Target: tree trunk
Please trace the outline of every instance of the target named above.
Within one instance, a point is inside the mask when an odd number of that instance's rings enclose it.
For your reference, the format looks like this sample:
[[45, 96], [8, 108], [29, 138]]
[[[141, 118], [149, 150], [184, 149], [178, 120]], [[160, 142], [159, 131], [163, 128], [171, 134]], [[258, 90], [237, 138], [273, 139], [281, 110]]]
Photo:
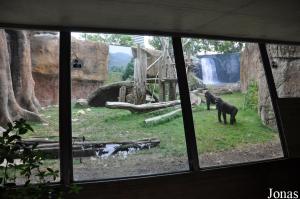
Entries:
[[134, 67], [134, 85], [133, 92], [134, 100], [134, 104], [144, 104], [146, 100], [146, 76], [147, 60], [146, 53], [142, 52], [142, 50], [138, 44], [137, 51], [137, 56], [136, 61]]
[[16, 100], [21, 107], [32, 112], [37, 113], [40, 108], [40, 104], [35, 96], [34, 87], [35, 83], [32, 76], [31, 50], [30, 47], [29, 33], [25, 31], [13, 30], [7, 30], [9, 41], [8, 40], [10, 52], [10, 61], [11, 75], [13, 84], [13, 88]]
[[8, 48], [7, 41], [5, 31], [0, 29], [0, 125], [3, 126], [7, 124], [9, 122], [22, 118], [26, 120], [35, 121], [42, 121], [40, 117], [36, 114], [30, 111], [24, 109], [20, 107], [20, 106], [16, 100], [14, 93], [10, 66]]

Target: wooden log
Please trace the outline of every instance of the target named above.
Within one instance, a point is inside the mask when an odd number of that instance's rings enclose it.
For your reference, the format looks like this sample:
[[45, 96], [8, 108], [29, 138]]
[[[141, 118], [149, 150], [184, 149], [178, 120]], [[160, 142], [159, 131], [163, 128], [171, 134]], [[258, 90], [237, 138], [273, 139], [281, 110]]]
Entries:
[[123, 109], [131, 111], [133, 113], [143, 113], [152, 111], [169, 107], [175, 106], [179, 104], [180, 104], [180, 100], [175, 100], [173, 101], [163, 102], [146, 104], [136, 105], [128, 103], [122, 102], [106, 102], [106, 107], [112, 109]]
[[[114, 149], [114, 150], [111, 155], [117, 154], [120, 151], [128, 151], [130, 148], [141, 150], [152, 148], [157, 146], [160, 144], [160, 140], [156, 138], [145, 138], [147, 139], [143, 139], [134, 141], [111, 142], [101, 142], [97, 141], [81, 142], [75, 142], [72, 147], [73, 151], [73, 157], [84, 157], [93, 156], [97, 154], [99, 156], [105, 154], [103, 149], [105, 149], [106, 145], [113, 144], [119, 145]], [[45, 154], [47, 159], [54, 159], [59, 157], [59, 145], [55, 146], [56, 145], [44, 144], [44, 146], [39, 144], [37, 150], [41, 151]]]
[[158, 79], [160, 78], [147, 78], [146, 82], [149, 83], [158, 83], [160, 79], [161, 83], [162, 82], [177, 82], [177, 79], [172, 78]]
[[152, 68], [159, 60], [160, 62], [160, 60], [162, 57], [162, 55], [158, 57], [157, 60], [156, 60], [151, 64], [147, 67], [147, 72], [150, 68], [151, 70], [151, 66]]
[[168, 121], [177, 117], [181, 115], [178, 113], [181, 113], [181, 108], [180, 108], [178, 109], [177, 109], [168, 113], [158, 116], [157, 116], [150, 118], [144, 120], [145, 125], [152, 125], [167, 121]]
[[146, 81], [147, 69], [146, 71], [147, 63], [147, 57], [146, 53], [142, 52], [142, 51], [139, 44], [137, 47], [137, 57], [134, 66], [134, 85], [133, 90], [134, 104], [144, 104], [146, 99]]

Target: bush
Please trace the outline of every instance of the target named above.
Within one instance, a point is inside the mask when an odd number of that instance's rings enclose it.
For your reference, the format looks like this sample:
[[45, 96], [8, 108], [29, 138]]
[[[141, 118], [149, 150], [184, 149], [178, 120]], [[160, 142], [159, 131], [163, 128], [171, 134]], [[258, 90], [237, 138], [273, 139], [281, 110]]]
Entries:
[[[39, 143], [27, 143], [22, 140], [23, 136], [30, 131], [33, 132], [33, 128], [23, 119], [7, 124], [7, 128], [4, 132], [0, 133], [0, 198], [13, 199], [26, 199], [28, 198], [33, 199], [52, 198], [54, 195], [61, 199], [65, 193], [59, 190], [56, 190], [50, 186], [49, 186], [52, 180], [54, 182], [59, 175], [59, 171], [48, 167], [43, 169], [43, 164], [47, 154], [42, 153], [37, 147]], [[16, 188], [17, 184], [16, 185], [17, 178], [25, 179], [25, 184]], [[68, 188], [70, 193], [74, 193], [78, 190], [78, 186], [72, 185]], [[30, 183], [35, 177], [37, 184]], [[15, 160], [20, 160], [19, 163]]]
[[257, 112], [258, 104], [258, 86], [256, 82], [252, 81], [248, 86], [248, 88], [245, 96], [244, 103], [244, 109], [256, 110]]

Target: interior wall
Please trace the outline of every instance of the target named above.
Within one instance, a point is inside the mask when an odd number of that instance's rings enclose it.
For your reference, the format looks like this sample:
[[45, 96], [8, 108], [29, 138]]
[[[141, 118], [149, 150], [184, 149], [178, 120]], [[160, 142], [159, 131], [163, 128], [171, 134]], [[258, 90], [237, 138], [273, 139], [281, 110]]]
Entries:
[[185, 198], [190, 199], [200, 199], [198, 198], [213, 199], [227, 198], [234, 199], [266, 199], [269, 194], [269, 188], [273, 188], [273, 190], [299, 190], [298, 182], [300, 175], [298, 171], [300, 164], [299, 159], [291, 159], [289, 160], [274, 161], [267, 163], [262, 163], [244, 166], [225, 168], [200, 172], [149, 178], [144, 178], [129, 180], [106, 182], [98, 184], [89, 184], [81, 185], [82, 189], [75, 198], [85, 198], [94, 199], [98, 198], [105, 199], [130, 199], [134, 198], [153, 199], [181, 199]]

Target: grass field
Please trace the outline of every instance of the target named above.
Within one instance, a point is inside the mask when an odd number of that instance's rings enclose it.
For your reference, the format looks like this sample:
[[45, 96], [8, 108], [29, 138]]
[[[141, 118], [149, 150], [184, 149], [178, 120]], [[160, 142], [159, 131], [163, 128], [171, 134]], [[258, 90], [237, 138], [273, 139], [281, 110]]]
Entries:
[[[186, 155], [186, 150], [184, 132], [182, 117], [180, 116], [170, 121], [156, 125], [146, 127], [143, 123], [144, 119], [163, 113], [161, 111], [153, 113], [137, 114], [133, 114], [125, 110], [115, 110], [104, 108], [97, 108], [83, 109], [73, 108], [72, 114], [73, 122], [72, 126], [73, 130], [73, 136], [85, 136], [87, 140], [108, 141], [124, 141], [155, 137], [161, 140], [160, 147], [147, 152], [156, 152], [165, 155]], [[205, 103], [193, 108], [193, 113], [198, 149], [200, 153], [221, 151], [250, 144], [262, 143], [274, 140], [278, 136], [275, 132], [262, 124], [260, 118], [255, 110], [243, 110], [244, 95], [240, 93], [236, 93], [221, 96], [224, 100], [238, 107], [239, 111], [237, 115], [237, 124], [233, 125], [225, 125], [218, 122], [217, 117], [217, 111], [213, 109], [207, 112]], [[38, 136], [45, 137], [58, 136], [58, 107], [50, 107], [41, 111], [42, 116], [47, 122], [43, 124], [32, 124], [35, 131], [31, 136]], [[171, 107], [163, 112], [171, 111]]]

